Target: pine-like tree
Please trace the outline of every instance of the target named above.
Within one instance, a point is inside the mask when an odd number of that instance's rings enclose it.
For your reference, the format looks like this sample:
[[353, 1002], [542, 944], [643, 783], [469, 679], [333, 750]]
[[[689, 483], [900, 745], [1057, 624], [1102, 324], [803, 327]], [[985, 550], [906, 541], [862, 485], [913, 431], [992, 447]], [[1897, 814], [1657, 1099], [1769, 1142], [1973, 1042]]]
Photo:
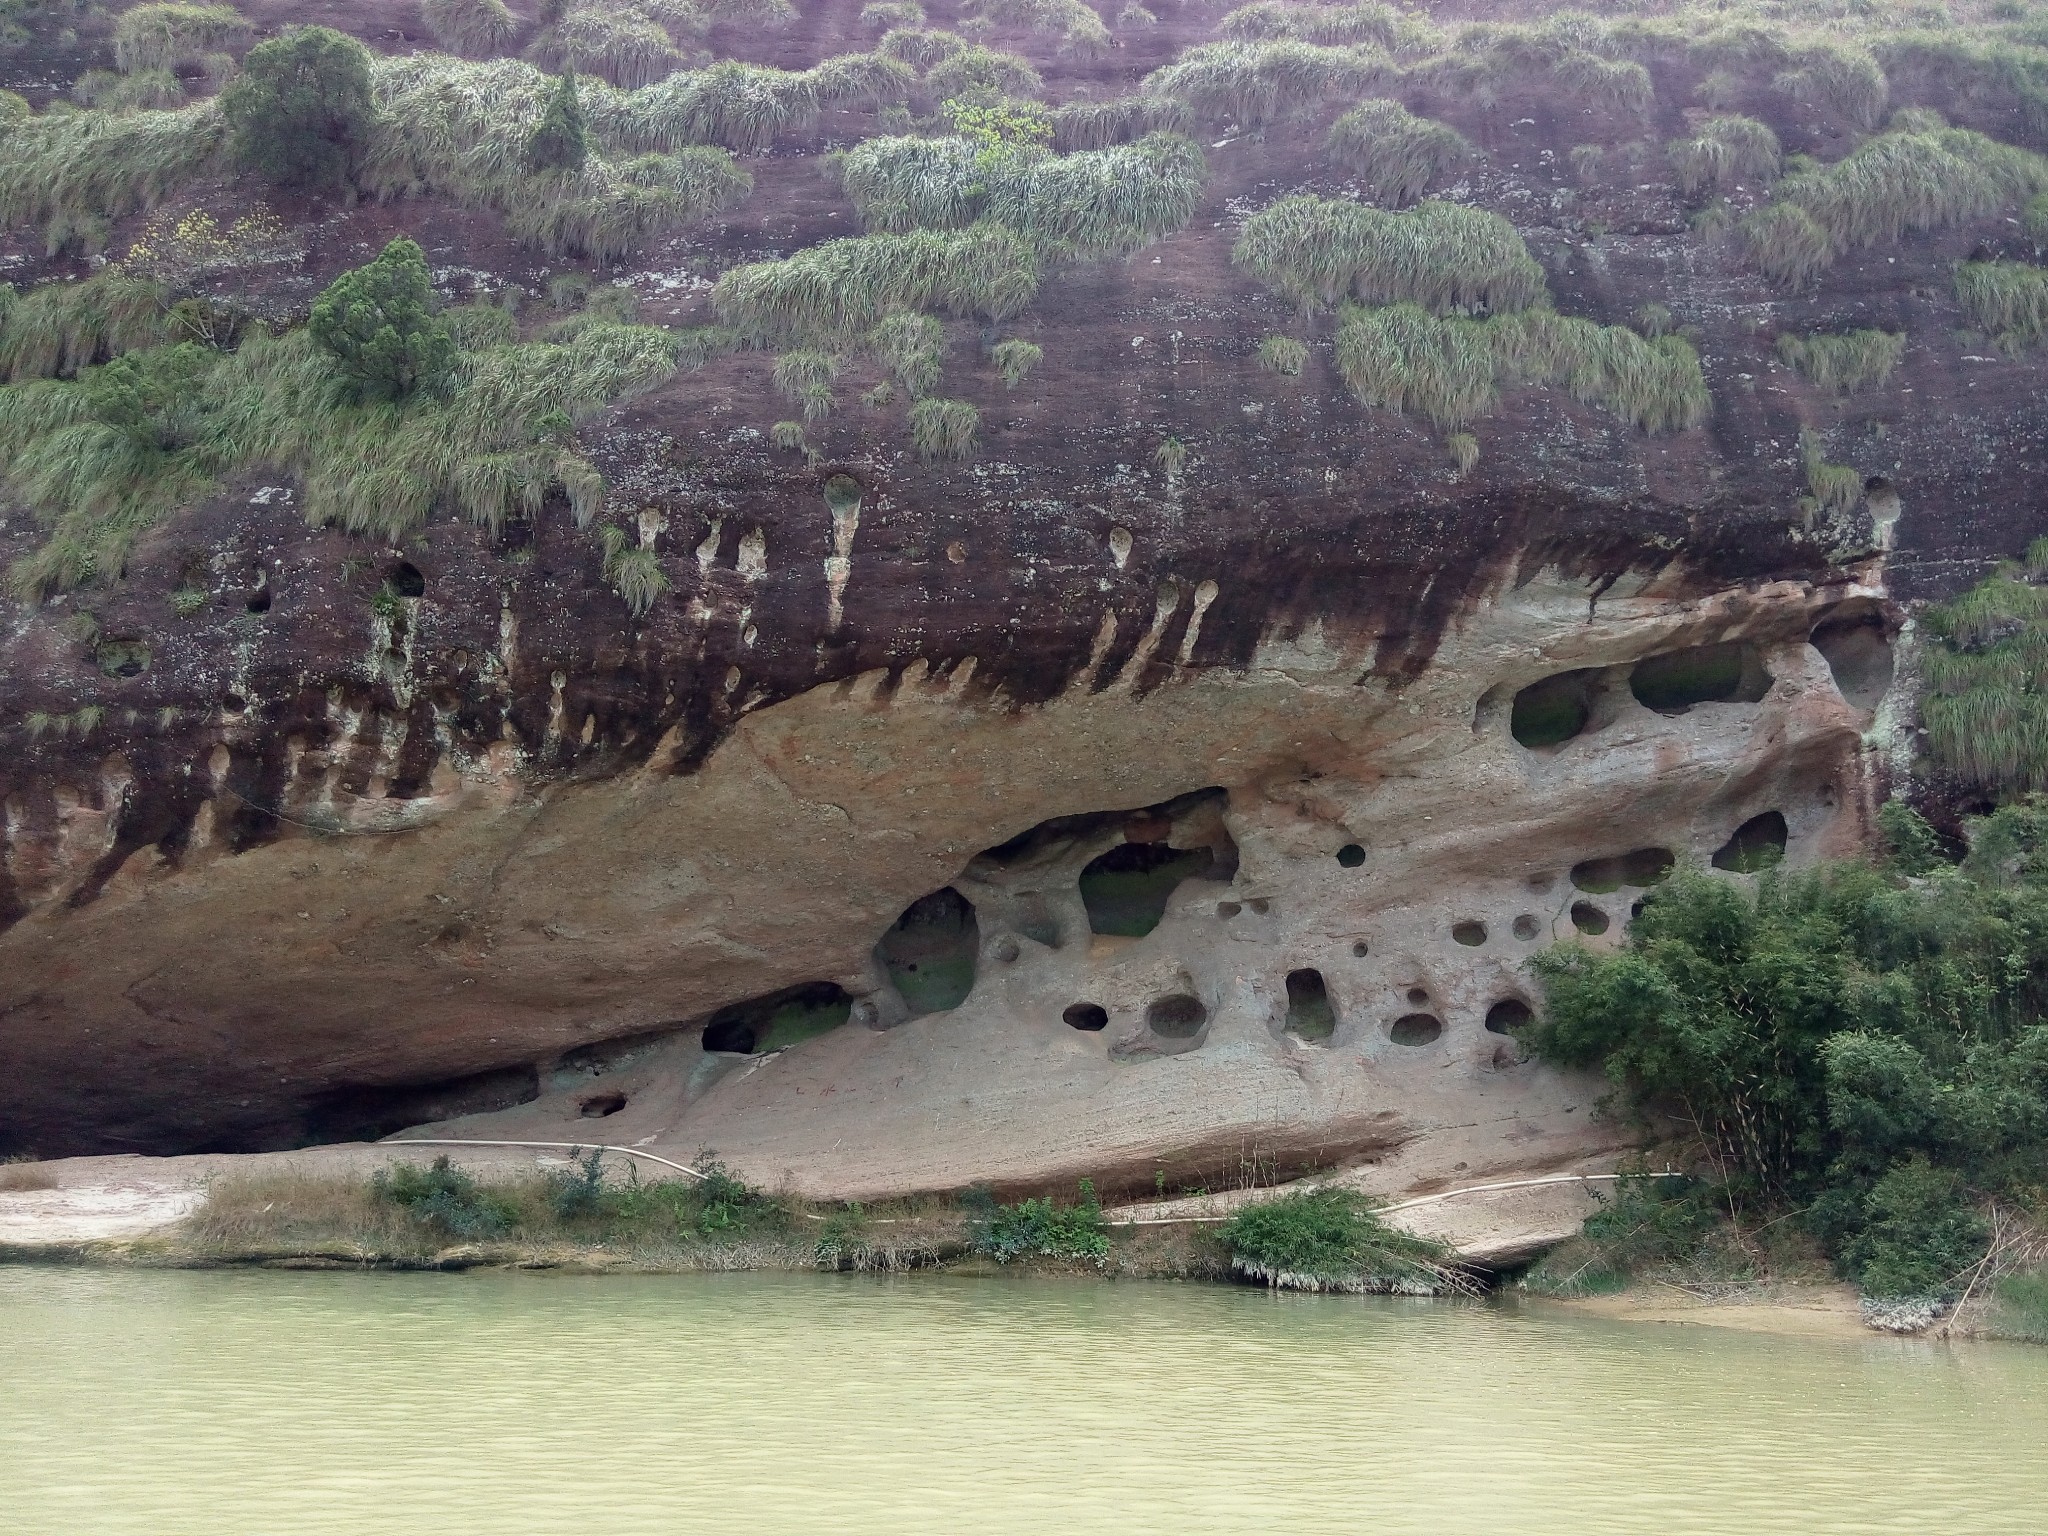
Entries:
[[303, 27], [258, 45], [245, 56], [241, 72], [220, 95], [237, 160], [278, 185], [323, 190], [346, 185], [375, 115], [368, 50], [355, 39], [323, 27]]
[[531, 170], [561, 170], [573, 172], [581, 170], [588, 155], [587, 124], [581, 107], [574, 72], [565, 72], [549, 100], [539, 124], [528, 141], [525, 151], [525, 162]]
[[429, 273], [420, 247], [408, 238], [393, 240], [374, 262], [337, 278], [312, 305], [309, 327], [315, 340], [335, 357], [343, 374], [367, 397], [397, 399], [442, 383], [452, 366], [457, 349], [446, 324], [436, 315]]

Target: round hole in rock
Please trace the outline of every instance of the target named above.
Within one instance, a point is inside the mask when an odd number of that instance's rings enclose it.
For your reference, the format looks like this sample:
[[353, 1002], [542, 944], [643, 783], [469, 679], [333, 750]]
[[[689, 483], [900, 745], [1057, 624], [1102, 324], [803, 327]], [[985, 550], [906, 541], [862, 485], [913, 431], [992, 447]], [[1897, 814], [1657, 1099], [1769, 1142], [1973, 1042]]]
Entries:
[[1860, 710], [1873, 710], [1893, 683], [1894, 660], [1881, 615], [1868, 611], [1825, 620], [1812, 630], [1809, 642], [1821, 653], [1845, 702]]
[[1347, 843], [1337, 850], [1336, 858], [1340, 866], [1348, 869], [1361, 867], [1366, 861], [1366, 850], [1358, 843]]
[[232, 692], [223, 696], [222, 703], [223, 712], [230, 714], [240, 714], [247, 708], [246, 700], [238, 694]]
[[1271, 901], [1264, 898], [1255, 898], [1248, 902], [1249, 909], [1256, 915], [1267, 915], [1271, 909]]
[[863, 496], [863, 487], [852, 476], [842, 473], [835, 473], [826, 479], [823, 486], [823, 494], [830, 511], [842, 513], [859, 506]]
[[972, 904], [950, 886], [913, 902], [877, 944], [875, 953], [914, 1016], [949, 1011], [963, 1002], [972, 990], [980, 942], [978, 925]]
[[1076, 1030], [1094, 1032], [1105, 1029], [1108, 1022], [1108, 1012], [1101, 1006], [1094, 1003], [1083, 1002], [1071, 1005], [1065, 1009], [1062, 1016], [1065, 1023]]
[[247, 612], [255, 614], [268, 613], [272, 604], [272, 596], [269, 587], [265, 586], [252, 592], [246, 597], [245, 606]]
[[1285, 1029], [1306, 1041], [1325, 1042], [1334, 1035], [1337, 1019], [1322, 973], [1312, 968], [1302, 968], [1291, 971], [1284, 979], [1288, 1002]]
[[617, 1113], [625, 1107], [628, 1098], [623, 1093], [605, 1092], [584, 1097], [578, 1101], [579, 1114], [585, 1118], [602, 1118]]
[[1591, 719], [1593, 687], [1599, 673], [1594, 669], [1580, 669], [1554, 675], [1522, 688], [1515, 696], [1510, 717], [1511, 736], [1521, 745], [1534, 751], [1555, 746], [1579, 736]]
[[1770, 811], [1751, 818], [1736, 829], [1729, 839], [1712, 857], [1712, 865], [1716, 868], [1735, 873], [1754, 873], [1773, 866], [1783, 859], [1788, 838], [1787, 822], [1780, 812]]
[[1464, 920], [1453, 925], [1451, 932], [1455, 942], [1466, 947], [1478, 947], [1487, 943], [1488, 931], [1484, 923], [1474, 920]]
[[389, 572], [386, 579], [394, 592], [401, 598], [416, 599], [425, 596], [425, 576], [412, 562], [401, 560]]
[[1217, 917], [1224, 919], [1229, 919], [1238, 916], [1242, 909], [1239, 903], [1233, 902], [1220, 902], [1217, 907]]
[[1164, 996], [1153, 1001], [1147, 1008], [1147, 1023], [1152, 1032], [1166, 1038], [1185, 1039], [1195, 1036], [1207, 1021], [1207, 1010], [1197, 997], [1183, 993]]
[[1512, 925], [1512, 933], [1515, 938], [1522, 941], [1532, 941], [1539, 937], [1541, 930], [1540, 920], [1533, 914], [1524, 913], [1516, 917]]
[[1882, 476], [1872, 476], [1865, 480], [1864, 489], [1870, 515], [1874, 523], [1881, 526], [1896, 522], [1902, 511], [1902, 500], [1896, 488], [1890, 480]]
[[1604, 910], [1589, 902], [1575, 902], [1570, 910], [1571, 921], [1581, 933], [1595, 936], [1606, 933], [1611, 923]]
[[1182, 880], [1203, 875], [1215, 861], [1211, 848], [1177, 849], [1164, 842], [1123, 842], [1115, 845], [1085, 866], [1079, 878], [1079, 887], [1093, 933], [1108, 936], [1143, 937], [1156, 928], [1176, 887]]
[[1369, 941], [1360, 938], [1352, 944], [1351, 951], [1354, 957], [1363, 958], [1367, 957], [1370, 952]]
[[133, 637], [101, 639], [95, 647], [95, 659], [100, 670], [107, 676], [119, 678], [133, 678], [148, 670], [152, 656], [151, 647], [143, 640]]
[[1724, 642], [1658, 654], [1637, 662], [1630, 672], [1630, 689], [1638, 701], [1651, 710], [1668, 715], [1683, 714], [1696, 704], [1715, 702], [1759, 702], [1768, 691], [1773, 680], [1764, 667], [1759, 649], [1745, 642]]
[[1412, 1004], [1423, 1004], [1428, 1002], [1429, 998], [1428, 991], [1424, 987], [1417, 986], [1409, 989], [1407, 993], [1407, 1000]]
[[1440, 1019], [1430, 1014], [1417, 1012], [1404, 1015], [1394, 1021], [1389, 1030], [1389, 1037], [1394, 1043], [1405, 1046], [1424, 1046], [1437, 1040], [1443, 1032], [1443, 1025]]
[[1606, 894], [1624, 887], [1647, 888], [1663, 883], [1675, 865], [1675, 858], [1670, 850], [1660, 847], [1639, 848], [1624, 854], [1584, 861], [1572, 867], [1570, 880], [1577, 889], [1595, 894]]
[[1491, 1067], [1496, 1070], [1503, 1070], [1520, 1064], [1520, 1056], [1515, 1046], [1504, 1043], [1496, 1046], [1491, 1059]]
[[1016, 940], [1008, 935], [998, 939], [991, 949], [991, 957], [999, 963], [1007, 964], [1015, 962], [1019, 958], [1020, 950]]
[[1498, 1034], [1511, 1034], [1533, 1022], [1533, 1011], [1523, 999], [1510, 997], [1496, 1001], [1489, 1009], [1484, 1020], [1486, 1031]]

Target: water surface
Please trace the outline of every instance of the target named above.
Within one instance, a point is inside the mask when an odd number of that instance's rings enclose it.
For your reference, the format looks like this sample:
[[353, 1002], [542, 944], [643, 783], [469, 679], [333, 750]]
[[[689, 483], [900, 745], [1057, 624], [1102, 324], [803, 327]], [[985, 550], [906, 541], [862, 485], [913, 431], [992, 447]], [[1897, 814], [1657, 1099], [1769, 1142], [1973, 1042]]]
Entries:
[[2048, 1349], [1782, 1338], [1469, 1305], [1310, 1297], [1196, 1286], [944, 1278], [156, 1273], [0, 1269], [0, 1531], [28, 1536], [315, 1536], [402, 1531], [510, 1536], [718, 1533], [1426, 1533], [1430, 1536], [1731, 1536], [2041, 1532], [2048, 1524]]

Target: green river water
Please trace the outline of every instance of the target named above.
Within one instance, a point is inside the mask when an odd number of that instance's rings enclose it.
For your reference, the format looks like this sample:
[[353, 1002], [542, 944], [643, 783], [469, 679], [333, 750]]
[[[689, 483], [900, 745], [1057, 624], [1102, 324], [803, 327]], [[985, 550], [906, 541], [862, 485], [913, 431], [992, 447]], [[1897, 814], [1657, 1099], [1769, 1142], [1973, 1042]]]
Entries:
[[313, 1536], [403, 1532], [626, 1536], [642, 1533], [1427, 1533], [1431, 1536], [1735, 1536], [2048, 1532], [2048, 1348], [1887, 1340], [1823, 1341], [1606, 1321], [1513, 1306], [1310, 1297], [1174, 1284], [760, 1275], [644, 1277], [136, 1272], [0, 1269], [0, 1531], [27, 1536]]

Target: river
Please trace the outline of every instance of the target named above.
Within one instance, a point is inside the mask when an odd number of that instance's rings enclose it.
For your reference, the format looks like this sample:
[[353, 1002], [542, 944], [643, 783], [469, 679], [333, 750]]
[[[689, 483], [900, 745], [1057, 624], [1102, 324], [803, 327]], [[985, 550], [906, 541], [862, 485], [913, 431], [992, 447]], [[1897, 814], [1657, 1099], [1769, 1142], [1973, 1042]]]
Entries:
[[25, 1536], [317, 1536], [418, 1531], [444, 1536], [638, 1536], [642, 1533], [1344, 1533], [1517, 1536], [2036, 1533], [2048, 1527], [2048, 1350], [2004, 1345], [1792, 1338], [1608, 1321], [1544, 1308], [1315, 1297], [1164, 1283], [760, 1275], [653, 1277], [158, 1272], [0, 1269], [0, 1530]]

